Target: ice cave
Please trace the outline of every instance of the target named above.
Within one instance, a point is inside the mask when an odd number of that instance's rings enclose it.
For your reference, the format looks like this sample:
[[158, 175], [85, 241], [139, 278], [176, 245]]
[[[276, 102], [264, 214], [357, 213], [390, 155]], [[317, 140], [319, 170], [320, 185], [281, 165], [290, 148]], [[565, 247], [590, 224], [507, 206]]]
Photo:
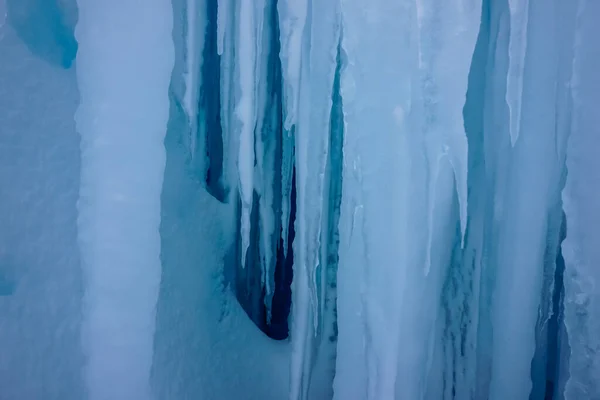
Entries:
[[600, 0], [0, 0], [0, 400], [600, 400], [600, 179]]

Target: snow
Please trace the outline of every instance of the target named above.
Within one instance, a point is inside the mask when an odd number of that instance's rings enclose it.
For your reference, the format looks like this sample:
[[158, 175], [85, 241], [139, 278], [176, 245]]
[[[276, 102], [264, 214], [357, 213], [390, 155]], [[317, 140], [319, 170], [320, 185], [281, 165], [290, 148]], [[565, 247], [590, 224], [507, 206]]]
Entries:
[[150, 373], [157, 302], [161, 273], [159, 225], [162, 183], [165, 164], [164, 140], [169, 112], [168, 91], [174, 60], [171, 3], [166, 0], [154, 0], [150, 6], [140, 7], [136, 0], [96, 2], [79, 1], [79, 19], [75, 33], [80, 46], [77, 58], [77, 78], [82, 100], [76, 115], [77, 129], [81, 136], [81, 186], [78, 204], [78, 231], [84, 277], [82, 344], [86, 359], [84, 379], [90, 399], [114, 399], [151, 398]]

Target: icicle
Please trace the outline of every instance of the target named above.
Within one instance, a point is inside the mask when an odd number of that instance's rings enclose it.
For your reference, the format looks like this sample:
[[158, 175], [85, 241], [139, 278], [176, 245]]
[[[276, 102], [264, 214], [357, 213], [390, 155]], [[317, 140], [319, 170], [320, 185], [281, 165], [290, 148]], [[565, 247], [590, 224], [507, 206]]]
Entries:
[[307, 14], [307, 0], [282, 0], [277, 3], [279, 22], [281, 48], [280, 52], [283, 80], [284, 133], [283, 137], [282, 172], [282, 235], [284, 251], [287, 257], [287, 242], [289, 222], [291, 183], [294, 160], [294, 138], [295, 134], [299, 97], [302, 40]]
[[292, 132], [288, 132], [284, 130], [282, 136], [282, 148], [281, 187], [281, 196], [282, 202], [281, 206], [282, 210], [281, 217], [281, 235], [283, 246], [284, 256], [287, 257], [288, 247], [289, 225], [289, 221], [291, 209], [291, 196], [293, 172], [294, 158], [294, 137]]
[[250, 233], [250, 213], [252, 208], [254, 185], [254, 164], [255, 160], [254, 149], [254, 131], [256, 122], [255, 107], [255, 78], [256, 46], [253, 40], [256, 33], [256, 25], [255, 10], [249, 1], [241, 0], [239, 13], [238, 42], [236, 47], [239, 70], [239, 77], [241, 94], [235, 110], [237, 117], [241, 124], [239, 141], [238, 166], [239, 187], [242, 206], [241, 225], [241, 262], [244, 267], [246, 260], [246, 253], [249, 247]]
[[274, 231], [275, 227], [274, 214], [274, 192], [273, 188], [275, 177], [275, 153], [277, 140], [275, 127], [277, 118], [276, 112], [277, 108], [271, 96], [269, 79], [270, 75], [269, 64], [272, 51], [271, 46], [274, 27], [270, 26], [272, 19], [272, 12], [275, 8], [269, 3], [256, 2], [257, 14], [263, 15], [260, 19], [260, 27], [257, 26], [257, 62], [256, 113], [257, 117], [256, 132], [257, 138], [255, 142], [257, 171], [256, 188], [260, 195], [259, 207], [260, 222], [261, 259], [263, 278], [265, 289], [265, 305], [267, 309], [267, 321], [270, 322], [271, 306], [271, 301], [273, 293], [274, 271]]
[[567, 180], [562, 195], [567, 222], [567, 234], [562, 246], [565, 263], [565, 276], [564, 319], [569, 341], [565, 346], [569, 349], [568, 373], [564, 394], [566, 400], [600, 398], [600, 359], [599, 355], [600, 341], [598, 334], [600, 330], [600, 251], [598, 245], [600, 238], [597, 227], [600, 223], [600, 213], [598, 206], [600, 199], [600, 164], [598, 156], [600, 145], [600, 119], [596, 106], [600, 98], [600, 81], [596, 78], [600, 65], [600, 59], [597, 55], [599, 28], [596, 19], [600, 12], [600, 3], [595, 1], [579, 0], [577, 16], [572, 82], [573, 118], [567, 153]]
[[[467, 156], [468, 148], [462, 113], [462, 108], [465, 100], [470, 63], [479, 28], [481, 9], [481, 1], [477, 0], [465, 5], [463, 1], [458, 1], [454, 4], [441, 3], [437, 0], [417, 0], [418, 32], [418, 63], [423, 82], [424, 95], [435, 100], [426, 104], [424, 112], [428, 115], [436, 115], [434, 122], [423, 121], [429, 153], [429, 158], [433, 160], [446, 155], [454, 172], [460, 212], [461, 242], [464, 246], [467, 216]], [[431, 29], [434, 22], [438, 29]], [[435, 34], [439, 31], [445, 32], [445, 34]], [[431, 171], [438, 167], [432, 166]], [[440, 8], [447, 11], [440, 12]]]
[[301, 56], [302, 40], [304, 32], [307, 15], [308, 0], [283, 0], [278, 2], [278, 7], [281, 45], [281, 59], [283, 72], [284, 86], [284, 128], [290, 132], [297, 119], [300, 86]]
[[[183, 98], [183, 106], [187, 114], [189, 122], [191, 153], [193, 158], [199, 157], [206, 158], [205, 141], [205, 128], [198, 126], [198, 114], [202, 112], [198, 108], [199, 92], [202, 85], [202, 69], [206, 24], [205, 10], [206, 6], [204, 0], [187, 0], [186, 18], [187, 22], [185, 66], [184, 79], [186, 88]], [[207, 168], [206, 165], [207, 160], [198, 160], [195, 162], [201, 166], [198, 176], [205, 176]]]
[[[320, 290], [318, 277], [320, 270], [321, 235], [324, 185], [330, 140], [330, 118], [339, 39], [339, 5], [335, 2], [313, 8], [312, 3], [296, 2], [286, 4], [288, 13], [292, 7], [292, 21], [281, 22], [288, 27], [282, 29], [282, 63], [284, 67], [284, 83], [288, 89], [287, 96], [296, 96], [288, 104], [287, 123], [295, 125], [295, 161], [297, 192], [296, 238], [294, 244], [294, 278], [292, 326], [292, 342], [293, 350], [291, 371], [292, 377], [290, 399], [306, 399], [308, 395], [313, 354], [317, 345], [318, 325], [320, 314]], [[305, 22], [298, 23], [299, 16], [306, 18]], [[301, 10], [300, 6], [307, 6], [307, 10]], [[286, 33], [292, 37], [285, 38]]]
[[218, 5], [217, 24], [217, 54], [221, 56], [224, 54], [225, 48], [225, 39], [228, 23], [230, 16], [230, 10], [231, 4], [229, 3], [235, 0], [217, 0]]
[[521, 120], [521, 114], [523, 91], [523, 76], [527, 46], [527, 41], [529, 4], [529, 0], [509, 0], [510, 20], [509, 59], [509, 63], [507, 79], [506, 98], [510, 114], [510, 131], [511, 145], [514, 147], [519, 136]]
[[[422, 0], [399, 4], [376, 0], [366, 5], [358, 1], [346, 0], [342, 2], [344, 47], [348, 60], [342, 74], [342, 90], [347, 128], [344, 147], [344, 193], [340, 226], [360, 204], [362, 223], [353, 233], [344, 232], [347, 247], [340, 245], [339, 294], [338, 298], [340, 331], [337, 353], [352, 352], [356, 358], [338, 361], [336, 379], [345, 383], [336, 385], [335, 398], [354, 396], [369, 398], [423, 398], [426, 391], [425, 384], [443, 358], [434, 356], [437, 317], [441, 293], [454, 243], [456, 221], [460, 220], [461, 242], [466, 231], [467, 193], [467, 142], [464, 128], [463, 113], [471, 59], [480, 25], [481, 2]], [[344, 307], [352, 303], [341, 285], [351, 285], [351, 280], [360, 280], [364, 286], [364, 308], [359, 317]], [[393, 52], [387, 52], [379, 37], [387, 37], [404, 45]], [[356, 368], [364, 377], [359, 377], [343, 363], [366, 363], [367, 368]], [[356, 347], [364, 346], [364, 354], [350, 349], [345, 335], [352, 336]], [[350, 335], [346, 330], [362, 326], [363, 332]], [[352, 384], [352, 392], [340, 387]], [[357, 173], [349, 172], [351, 164]], [[440, 393], [430, 393], [433, 399]]]

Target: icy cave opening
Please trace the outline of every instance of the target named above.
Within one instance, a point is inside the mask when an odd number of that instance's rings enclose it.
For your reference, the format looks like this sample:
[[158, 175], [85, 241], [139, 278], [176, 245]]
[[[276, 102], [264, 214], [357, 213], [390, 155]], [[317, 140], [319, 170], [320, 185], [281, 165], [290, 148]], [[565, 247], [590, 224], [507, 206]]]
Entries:
[[25, 399], [73, 400], [222, 399], [488, 399], [575, 400], [600, 398], [600, 311], [598, 234], [600, 189], [599, 148], [600, 47], [597, 43], [600, 3], [592, 1], [466, 0], [147, 0], [0, 0], [0, 143], [0, 400]]

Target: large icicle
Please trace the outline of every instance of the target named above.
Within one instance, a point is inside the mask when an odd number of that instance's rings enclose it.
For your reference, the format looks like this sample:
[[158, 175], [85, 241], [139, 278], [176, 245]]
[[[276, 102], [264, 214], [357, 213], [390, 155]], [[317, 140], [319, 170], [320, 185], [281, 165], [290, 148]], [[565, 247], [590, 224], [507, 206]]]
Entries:
[[308, 10], [308, 0], [282, 0], [277, 2], [277, 7], [279, 19], [280, 38], [281, 48], [280, 52], [283, 80], [283, 106], [284, 132], [282, 142], [283, 153], [282, 158], [282, 236], [285, 254], [287, 255], [288, 225], [290, 210], [291, 179], [293, 175], [294, 155], [294, 134], [297, 117], [300, 92], [300, 75], [302, 59], [302, 43]]
[[564, 209], [567, 219], [567, 235], [562, 247], [565, 261], [565, 281], [564, 315], [570, 351], [568, 377], [564, 395], [566, 400], [600, 398], [600, 335], [600, 254], [598, 226], [600, 226], [600, 164], [598, 156], [600, 145], [600, 115], [596, 107], [600, 99], [600, 82], [597, 73], [600, 68], [600, 57], [597, 40], [600, 30], [597, 23], [597, 17], [600, 13], [600, 2], [580, 0], [577, 25], [579, 31], [576, 36], [572, 83], [573, 99], [573, 124], [567, 152], [567, 179], [563, 194]]
[[[294, 244], [294, 272], [292, 310], [292, 357], [290, 399], [307, 399], [311, 374], [313, 354], [317, 345], [315, 337], [318, 333], [319, 303], [322, 299], [318, 285], [320, 269], [325, 267], [319, 265], [323, 206], [324, 180], [328, 158], [330, 135], [330, 116], [340, 30], [340, 19], [339, 3], [334, 1], [315, 4], [310, 0], [306, 11], [307, 19], [304, 26], [304, 39], [298, 48], [293, 40], [287, 42], [288, 48], [282, 48], [282, 53], [301, 55], [300, 81], [298, 89], [299, 97], [295, 125], [295, 157], [297, 192], [296, 238]], [[293, 88], [296, 83], [285, 80], [294, 78], [294, 71], [290, 75], [284, 76], [284, 83]]]
[[300, 87], [302, 56], [302, 44], [307, 16], [309, 0], [283, 0], [278, 2], [278, 9], [280, 29], [281, 53], [281, 57], [284, 85], [284, 126], [286, 130], [290, 130], [297, 121], [298, 106], [300, 93]]
[[239, 179], [237, 167], [237, 162], [239, 154], [239, 131], [235, 129], [238, 122], [235, 113], [236, 92], [238, 92], [236, 75], [237, 71], [235, 60], [235, 45], [238, 39], [236, 35], [236, 3], [232, 0], [217, 0], [217, 53], [220, 57], [220, 119], [222, 131], [223, 155], [223, 181], [228, 201], [235, 208], [239, 193]]
[[[342, 69], [341, 86], [345, 125], [343, 191], [340, 225], [340, 261], [338, 273], [338, 352], [333, 399], [361, 398], [366, 399], [395, 399], [398, 386], [405, 398], [418, 398], [421, 372], [416, 368], [403, 368], [408, 365], [415, 367], [423, 357], [416, 351], [419, 346], [413, 333], [405, 299], [411, 297], [414, 281], [409, 281], [409, 266], [415, 264], [415, 249], [423, 247], [418, 241], [422, 234], [411, 233], [415, 218], [409, 213], [411, 198], [422, 204], [424, 191], [414, 190], [410, 183], [410, 154], [417, 151], [415, 136], [410, 135], [413, 65], [411, 57], [412, 21], [416, 11], [414, 2], [408, 0], [395, 2], [379, 0], [366, 3], [354, 0], [343, 0], [342, 5], [342, 52], [346, 59]], [[389, 43], [394, 43], [395, 51], [389, 51]], [[420, 281], [422, 274], [416, 273], [414, 277]]]
[[76, 118], [77, 127], [81, 135], [81, 182], [78, 225], [85, 286], [82, 339], [86, 359], [85, 380], [90, 399], [151, 399], [149, 377], [153, 354], [153, 339], [156, 305], [161, 275], [159, 226], [160, 222], [160, 202], [165, 158], [164, 141], [169, 111], [168, 91], [174, 60], [172, 36], [172, 6], [169, 0], [153, 0], [142, 5], [137, 0], [107, 0], [100, 2], [79, 0], [79, 20], [76, 30], [79, 47], [77, 71], [81, 102]]
[[[467, 210], [467, 155], [468, 149], [462, 112], [465, 101], [469, 69], [479, 29], [481, 12], [481, 0], [457, 1], [417, 0], [418, 36], [418, 63], [421, 80], [420, 85], [424, 98], [424, 104], [422, 126], [428, 163], [429, 178], [428, 211], [428, 243], [426, 247], [427, 257], [425, 272], [429, 271], [432, 238], [434, 234], [432, 218], [436, 200], [435, 186], [439, 170], [444, 164], [443, 159], [448, 160], [455, 176], [459, 204], [461, 233], [463, 239], [466, 230]], [[397, 109], [400, 118], [404, 110]]]
[[279, 64], [279, 54], [276, 54], [276, 4], [275, 0], [268, 0], [262, 6], [263, 10], [256, 10], [264, 13], [264, 18], [262, 32], [256, 40], [261, 42], [256, 48], [262, 50], [257, 55], [256, 122], [255, 142], [257, 175], [259, 180], [255, 183], [255, 188], [260, 195], [259, 200], [261, 260], [265, 290], [265, 303], [267, 314], [267, 322], [270, 323], [272, 298], [274, 291], [274, 277], [276, 257], [275, 249], [280, 237], [274, 233], [279, 225], [276, 217], [279, 204], [275, 204], [275, 187], [281, 187], [276, 178], [278, 145], [281, 141], [279, 127], [280, 123], [279, 118], [280, 104], [279, 92], [280, 78], [275, 64]]
[[[523, 111], [519, 123], [522, 128], [519, 139], [508, 152], [510, 162], [505, 172], [506, 184], [505, 190], [498, 193], [503, 211], [495, 217], [499, 234], [495, 261], [495, 282], [492, 312], [493, 336], [493, 359], [489, 399], [528, 398], [532, 388], [531, 373], [531, 363], [535, 350], [535, 330], [541, 299], [549, 215], [555, 210], [562, 167], [557, 154], [556, 106], [557, 92], [557, 41], [554, 23], [554, 3], [532, 4], [533, 13], [529, 22], [529, 38], [527, 62], [523, 65], [523, 86], [525, 95], [520, 102]], [[500, 130], [497, 134], [507, 135]]]

